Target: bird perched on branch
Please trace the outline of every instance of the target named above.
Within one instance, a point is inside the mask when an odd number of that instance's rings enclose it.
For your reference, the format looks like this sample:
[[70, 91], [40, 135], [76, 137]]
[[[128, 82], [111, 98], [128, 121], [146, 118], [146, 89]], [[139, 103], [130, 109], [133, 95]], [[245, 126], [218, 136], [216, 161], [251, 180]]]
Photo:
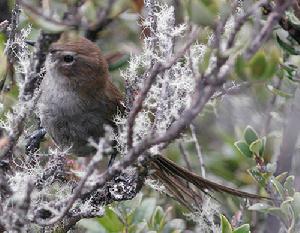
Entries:
[[[115, 128], [113, 120], [114, 115], [119, 111], [125, 111], [121, 103], [122, 99], [122, 95], [109, 78], [108, 66], [99, 48], [92, 42], [82, 37], [74, 36], [67, 34], [63, 34], [59, 41], [52, 45], [46, 60], [46, 74], [41, 84], [41, 95], [39, 103], [39, 108], [41, 125], [48, 133], [60, 148], [66, 148], [71, 147], [70, 152], [78, 156], [82, 156], [91, 155], [95, 149], [89, 145], [87, 140], [90, 138], [97, 140], [104, 135], [104, 125], [107, 124]], [[240, 191], [220, 185], [205, 179], [177, 165], [163, 156], [158, 156], [149, 161], [146, 166], [150, 169], [155, 171], [150, 174], [155, 178], [159, 179], [165, 186], [170, 194], [186, 206], [188, 206], [188, 199], [199, 196], [199, 193], [190, 188], [186, 183], [191, 183], [203, 192], [207, 192], [211, 190], [223, 192], [242, 197], [255, 198], [260, 198], [260, 196]]]
[[87, 140], [90, 138], [97, 140], [104, 135], [104, 125], [110, 125], [114, 127], [113, 118], [117, 111], [122, 111], [123, 107], [121, 104], [122, 96], [118, 90], [113, 84], [109, 77], [108, 66], [100, 50], [95, 44], [88, 40], [72, 34], [62, 34], [60, 40], [52, 45], [50, 49], [45, 63], [46, 69], [46, 74], [41, 84], [41, 95], [39, 103], [39, 108], [41, 124], [59, 147], [63, 149], [70, 148], [70, 152], [78, 156], [85, 156], [94, 152], [96, 149], [88, 145]]

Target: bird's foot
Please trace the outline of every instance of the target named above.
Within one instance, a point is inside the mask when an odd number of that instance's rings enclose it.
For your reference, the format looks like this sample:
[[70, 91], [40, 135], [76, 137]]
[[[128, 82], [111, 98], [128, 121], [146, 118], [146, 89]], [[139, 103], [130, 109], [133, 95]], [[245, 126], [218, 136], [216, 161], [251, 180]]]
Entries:
[[27, 155], [33, 154], [34, 153], [39, 149], [40, 145], [40, 144], [46, 133], [46, 130], [43, 128], [41, 128], [37, 130], [33, 132], [33, 133], [29, 138], [27, 143], [26, 146], [25, 150]]

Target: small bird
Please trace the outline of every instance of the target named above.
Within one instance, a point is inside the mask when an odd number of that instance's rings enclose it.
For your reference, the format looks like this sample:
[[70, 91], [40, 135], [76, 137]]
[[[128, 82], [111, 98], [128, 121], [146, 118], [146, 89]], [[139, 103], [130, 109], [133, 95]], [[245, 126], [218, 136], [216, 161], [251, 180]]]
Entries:
[[86, 142], [91, 138], [96, 141], [104, 135], [104, 125], [110, 125], [115, 128], [113, 117], [118, 111], [122, 111], [123, 107], [121, 103], [122, 99], [122, 95], [113, 84], [109, 77], [108, 66], [99, 48], [93, 43], [85, 38], [70, 34], [63, 33], [59, 41], [51, 45], [45, 64], [46, 68], [46, 74], [41, 84], [41, 96], [38, 105], [41, 123], [57, 145], [62, 149], [66, 149], [78, 156], [88, 156], [96, 150]]
[[[92, 138], [97, 141], [100, 137], [104, 136], [104, 125], [107, 124], [116, 129], [113, 119], [115, 114], [124, 112], [124, 108], [121, 102], [123, 97], [119, 90], [115, 87], [109, 77], [108, 66], [104, 58], [100, 49], [92, 42], [82, 37], [64, 33], [58, 41], [51, 46], [45, 62], [46, 70], [46, 74], [41, 84], [41, 95], [38, 106], [42, 126], [61, 149], [70, 148], [70, 152], [78, 156], [87, 156], [94, 153], [95, 149], [88, 144], [88, 139]], [[148, 169], [155, 172], [150, 173], [152, 177], [161, 181], [165, 186], [170, 194], [187, 207], [191, 207], [191, 200], [196, 198], [201, 199], [198, 192], [194, 191], [187, 183], [192, 184], [205, 193], [211, 190], [220, 192], [224, 192], [241, 197], [256, 198], [261, 198], [260, 196], [244, 192], [223, 186], [205, 179], [177, 165], [165, 157], [159, 155], [148, 163]]]

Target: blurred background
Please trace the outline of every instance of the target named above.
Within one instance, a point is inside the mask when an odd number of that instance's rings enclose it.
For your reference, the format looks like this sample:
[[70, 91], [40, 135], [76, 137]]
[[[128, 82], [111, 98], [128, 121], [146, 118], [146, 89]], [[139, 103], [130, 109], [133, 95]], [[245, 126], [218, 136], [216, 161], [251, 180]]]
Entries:
[[[200, 174], [199, 148], [203, 158], [207, 177], [222, 184], [262, 195], [266, 194], [253, 178], [249, 170], [257, 164], [255, 160], [242, 154], [233, 143], [243, 138], [245, 127], [251, 126], [259, 136], [265, 138], [265, 148], [262, 156], [269, 169], [277, 175], [285, 171], [295, 175], [296, 190], [300, 191], [300, 166], [298, 137], [299, 131], [299, 102], [297, 68], [299, 64], [299, 55], [285, 51], [292, 41], [286, 31], [279, 26], [274, 31], [274, 35], [250, 61], [237, 59], [234, 70], [230, 73], [230, 82], [223, 88], [230, 91], [221, 92], [212, 99], [186, 132], [184, 139], [173, 143], [165, 150], [165, 154], [175, 162]], [[36, 41], [41, 30], [50, 33], [56, 33], [72, 26], [79, 33], [96, 42], [106, 56], [110, 66], [111, 78], [120, 89], [124, 90], [124, 82], [120, 75], [120, 70], [125, 69], [132, 54], [140, 54], [143, 44], [143, 39], [147, 32], [141, 25], [145, 12], [144, 0], [117, 0], [113, 1], [81, 0], [23, 0], [21, 6], [19, 30], [30, 27], [29, 41]], [[196, 232], [200, 224], [183, 215], [186, 210], [170, 198], [146, 186], [141, 194], [132, 201], [112, 205], [108, 208], [105, 217], [95, 220], [84, 220], [79, 223], [82, 232], [138, 232], [139, 226], [142, 230], [146, 221], [148, 231], [165, 232]], [[177, 24], [183, 23], [188, 20], [201, 27], [199, 42], [206, 44], [212, 31], [213, 23], [229, 11], [232, 1], [220, 0], [171, 0], [162, 2], [174, 7]], [[5, 121], [7, 114], [17, 102], [18, 92], [15, 70], [7, 59], [5, 53], [5, 46], [8, 35], [4, 32], [0, 32], [0, 120]], [[267, 222], [265, 214], [247, 210], [248, 202], [227, 195], [216, 194], [220, 211], [226, 215], [229, 220], [236, 221], [251, 224], [252, 232], [266, 232]], [[248, 43], [255, 30], [255, 20], [250, 20], [242, 29], [238, 36], [237, 44], [241, 46]], [[0, 22], [10, 19], [15, 0], [0, 0]], [[240, 1], [238, 9], [242, 12], [256, 1], [246, 0]], [[29, 120], [27, 131], [23, 137], [29, 136], [36, 126]], [[262, 23], [266, 16], [258, 11], [257, 15]], [[51, 141], [45, 141], [42, 146], [47, 147]], [[228, 23], [226, 30], [233, 27]], [[98, 20], [104, 21], [100, 26]], [[296, 48], [295, 42], [291, 47]]]

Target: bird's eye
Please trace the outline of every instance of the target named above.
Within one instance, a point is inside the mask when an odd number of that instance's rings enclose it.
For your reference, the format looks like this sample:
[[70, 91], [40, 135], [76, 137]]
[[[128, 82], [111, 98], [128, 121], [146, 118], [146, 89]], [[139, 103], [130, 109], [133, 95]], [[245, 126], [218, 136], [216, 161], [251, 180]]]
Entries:
[[72, 63], [74, 61], [74, 57], [71, 55], [65, 55], [63, 58], [64, 62], [68, 63]]

